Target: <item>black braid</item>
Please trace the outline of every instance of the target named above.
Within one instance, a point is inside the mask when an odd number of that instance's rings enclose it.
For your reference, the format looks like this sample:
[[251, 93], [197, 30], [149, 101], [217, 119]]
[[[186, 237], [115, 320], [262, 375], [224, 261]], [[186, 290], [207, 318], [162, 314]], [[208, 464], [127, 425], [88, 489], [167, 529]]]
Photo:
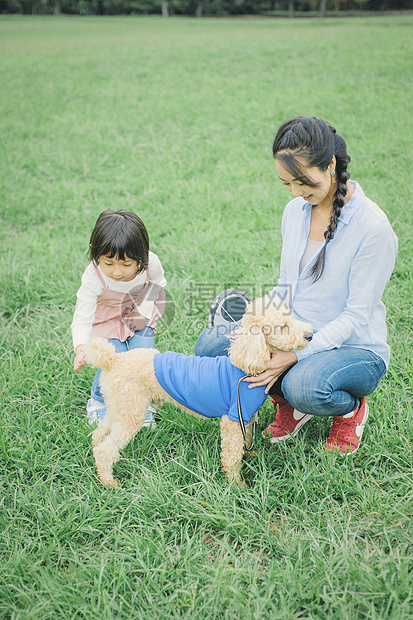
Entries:
[[329, 225], [324, 234], [326, 242], [319, 253], [317, 259], [309, 273], [309, 277], [313, 277], [313, 282], [316, 282], [321, 276], [324, 270], [326, 254], [326, 245], [334, 238], [334, 234], [337, 227], [339, 218], [342, 210], [347, 192], [347, 182], [350, 177], [347, 168], [350, 158], [347, 154], [344, 139], [333, 130], [335, 134], [336, 154], [336, 169], [335, 173], [337, 178], [337, 187], [333, 204], [333, 212], [331, 216]]

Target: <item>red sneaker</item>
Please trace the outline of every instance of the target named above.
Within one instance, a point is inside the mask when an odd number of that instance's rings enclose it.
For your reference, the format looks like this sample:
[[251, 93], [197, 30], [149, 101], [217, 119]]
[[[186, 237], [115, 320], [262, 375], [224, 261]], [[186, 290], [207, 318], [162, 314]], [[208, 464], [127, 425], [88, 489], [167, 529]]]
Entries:
[[304, 424], [310, 420], [313, 416], [306, 414], [304, 414], [295, 409], [283, 398], [276, 396], [274, 398], [273, 396], [274, 408], [278, 405], [278, 410], [274, 421], [263, 432], [263, 436], [270, 438], [270, 443], [278, 443], [296, 436], [298, 432]]
[[328, 450], [341, 453], [343, 455], [352, 454], [358, 450], [360, 442], [369, 413], [369, 409], [365, 398], [360, 399], [360, 406], [352, 412], [343, 416], [334, 416], [332, 425], [329, 436], [323, 450]]

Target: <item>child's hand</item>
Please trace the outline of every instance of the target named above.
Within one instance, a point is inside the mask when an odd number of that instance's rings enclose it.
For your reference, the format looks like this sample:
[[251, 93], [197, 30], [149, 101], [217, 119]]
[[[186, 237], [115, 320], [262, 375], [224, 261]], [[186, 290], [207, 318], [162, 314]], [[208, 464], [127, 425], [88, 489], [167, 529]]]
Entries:
[[74, 370], [77, 371], [84, 367], [87, 363], [85, 355], [82, 349], [83, 345], [79, 345], [76, 349], [76, 354], [74, 362]]

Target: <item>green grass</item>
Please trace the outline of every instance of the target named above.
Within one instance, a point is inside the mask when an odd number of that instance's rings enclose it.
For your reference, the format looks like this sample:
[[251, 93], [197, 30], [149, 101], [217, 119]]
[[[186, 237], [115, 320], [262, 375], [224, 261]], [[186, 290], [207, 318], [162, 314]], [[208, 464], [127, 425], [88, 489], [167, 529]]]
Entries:
[[[327, 20], [240, 20], [131, 18], [31, 18], [0, 16], [0, 25], [1, 359], [1, 475], [0, 618], [16, 619], [208, 618], [335, 619], [407, 620], [413, 617], [413, 517], [412, 313], [411, 56], [412, 16]], [[396, 268], [385, 294], [393, 357], [388, 375], [370, 399], [371, 415], [360, 451], [345, 461], [320, 450], [328, 431], [328, 420], [315, 420], [290, 444], [275, 450], [259, 436], [256, 455], [246, 456], [243, 472], [247, 487], [226, 486], [219, 469], [219, 424], [189, 420], [167, 406], [154, 433], [142, 433], [128, 446], [115, 470], [124, 488], [108, 491], [97, 482], [84, 409], [94, 371], [74, 372], [69, 328], [91, 229], [99, 213], [109, 207], [132, 209], [141, 215], [149, 230], [152, 248], [162, 259], [175, 314], [157, 333], [156, 346], [191, 353], [199, 331], [206, 325], [208, 306], [214, 294], [226, 286], [239, 286], [252, 295], [271, 288], [278, 277], [281, 215], [289, 196], [277, 180], [271, 156], [272, 140], [279, 123], [298, 113], [325, 117], [348, 139], [352, 176], [387, 213], [401, 242]], [[269, 402], [261, 414], [262, 427], [272, 418]]]

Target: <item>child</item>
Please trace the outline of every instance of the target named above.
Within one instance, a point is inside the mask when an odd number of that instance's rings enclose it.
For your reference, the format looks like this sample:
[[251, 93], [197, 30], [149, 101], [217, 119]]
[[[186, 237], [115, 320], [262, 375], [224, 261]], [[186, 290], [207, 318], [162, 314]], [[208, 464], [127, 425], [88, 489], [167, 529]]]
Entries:
[[[106, 338], [114, 345], [117, 352], [138, 348], [153, 348], [153, 336], [156, 324], [162, 314], [164, 305], [164, 288], [166, 284], [163, 268], [157, 255], [149, 251], [149, 237], [144, 224], [137, 215], [129, 211], [109, 209], [101, 213], [91, 234], [89, 251], [90, 263], [84, 272], [80, 288], [77, 293], [77, 302], [71, 327], [75, 353], [74, 368], [77, 372], [85, 365], [84, 346], [92, 335]], [[102, 422], [106, 409], [99, 385], [99, 369], [93, 383], [90, 397], [86, 406], [90, 425], [97, 421]], [[149, 407], [144, 425], [150, 427], [155, 425], [153, 409]]]

